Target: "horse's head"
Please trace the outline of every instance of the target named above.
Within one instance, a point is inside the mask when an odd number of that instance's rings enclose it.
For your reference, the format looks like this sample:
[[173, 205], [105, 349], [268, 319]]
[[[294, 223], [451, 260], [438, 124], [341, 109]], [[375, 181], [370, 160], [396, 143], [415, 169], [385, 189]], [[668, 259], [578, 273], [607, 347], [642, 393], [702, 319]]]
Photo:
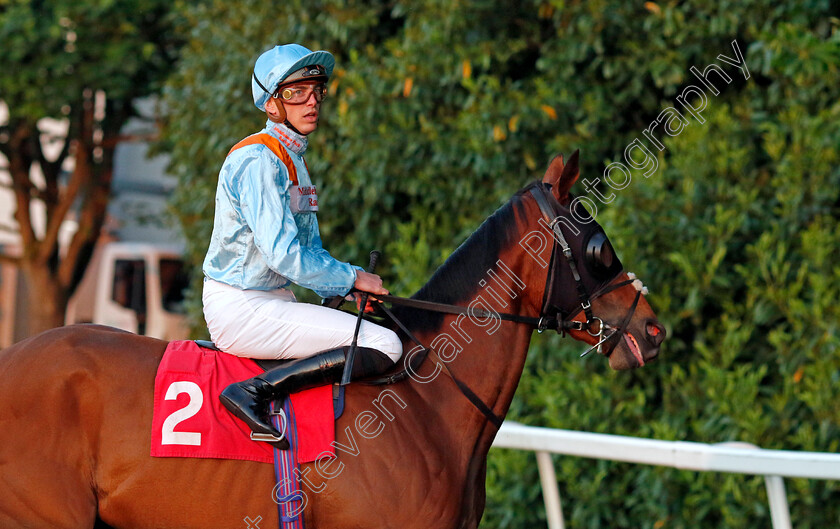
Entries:
[[523, 247], [536, 256], [535, 247], [539, 247], [543, 266], [548, 269], [540, 310], [546, 328], [554, 328], [590, 345], [609, 358], [610, 367], [619, 370], [640, 367], [657, 356], [666, 333], [644, 296], [648, 292], [639, 280], [625, 272], [602, 228], [575, 197], [568, 192], [579, 177], [578, 154], [577, 150], [564, 165], [563, 156], [557, 156], [551, 163], [541, 183], [536, 183], [526, 189], [540, 210], [540, 229], [531, 232], [533, 240], [524, 240]]

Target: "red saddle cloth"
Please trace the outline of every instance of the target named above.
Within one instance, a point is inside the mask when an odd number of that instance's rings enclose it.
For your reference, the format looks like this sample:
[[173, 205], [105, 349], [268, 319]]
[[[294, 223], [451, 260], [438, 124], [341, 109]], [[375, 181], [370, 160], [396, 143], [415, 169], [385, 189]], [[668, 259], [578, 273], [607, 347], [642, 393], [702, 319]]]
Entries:
[[[274, 462], [273, 450], [269, 444], [250, 440], [250, 431], [244, 423], [224, 409], [218, 397], [222, 390], [230, 384], [250, 378], [264, 372], [253, 360], [203, 348], [192, 341], [171, 341], [163, 356], [155, 379], [154, 406], [151, 440], [151, 456], [156, 457], [186, 457], [246, 460], [270, 463]], [[335, 435], [332, 387], [328, 385], [290, 395], [296, 418], [298, 444], [294, 450], [298, 463], [306, 463], [326, 456], [325, 452], [333, 456]]]

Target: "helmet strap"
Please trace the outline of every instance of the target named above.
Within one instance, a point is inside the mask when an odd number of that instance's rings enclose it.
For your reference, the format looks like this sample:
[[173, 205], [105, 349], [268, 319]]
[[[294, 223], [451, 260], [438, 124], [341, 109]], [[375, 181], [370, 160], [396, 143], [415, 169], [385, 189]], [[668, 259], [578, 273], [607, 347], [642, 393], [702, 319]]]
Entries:
[[[294, 127], [287, 118], [287, 114], [281, 98], [276, 96], [276, 94], [271, 94], [257, 78], [254, 72], [253, 78], [261, 89], [269, 95], [269, 101], [274, 101], [274, 106], [277, 111], [276, 113], [269, 112], [267, 108], [266, 111], [270, 120], [277, 123], [282, 123], [296, 133], [302, 136], [307, 136]], [[266, 103], [267, 106], [268, 101]]]
[[276, 123], [282, 123], [296, 133], [302, 136], [307, 136], [301, 132], [287, 119], [287, 115], [283, 104], [280, 98], [271, 98], [274, 102], [275, 107], [278, 111], [277, 113], [273, 113], [266, 110], [270, 120]]
[[[269, 115], [269, 119], [278, 123], [287, 123], [285, 109], [279, 97], [276, 97], [276, 93], [272, 94], [258, 79], [255, 72], [253, 72], [253, 79], [264, 92], [269, 95], [269, 101], [274, 100], [277, 113], [276, 117], [266, 109], [266, 113]], [[269, 104], [267, 100], [266, 105]]]
[[304, 134], [294, 127], [288, 119], [285, 119], [283, 123], [294, 132], [302, 136], [306, 136], [306, 134]]

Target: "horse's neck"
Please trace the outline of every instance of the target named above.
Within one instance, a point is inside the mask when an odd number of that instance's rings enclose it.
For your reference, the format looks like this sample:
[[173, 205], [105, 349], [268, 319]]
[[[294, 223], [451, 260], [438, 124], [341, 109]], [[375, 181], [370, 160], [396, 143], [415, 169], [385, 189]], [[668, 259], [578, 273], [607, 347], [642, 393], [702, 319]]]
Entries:
[[[528, 325], [495, 319], [484, 321], [463, 316], [447, 316], [436, 329], [423, 331], [419, 336], [424, 345], [431, 345], [455, 376], [468, 387], [500, 418], [506, 415], [522, 373], [532, 330]], [[486, 458], [497, 428], [473, 405], [452, 380], [448, 379], [432, 362], [426, 361], [419, 375], [429, 378], [426, 384], [412, 384], [430, 411], [426, 417], [434, 417], [434, 423], [427, 426], [437, 439], [432, 443], [438, 450], [428, 451], [429, 457], [442, 460], [447, 468], [454, 474], [450, 477], [460, 481], [459, 499], [460, 521], [465, 522], [472, 520], [477, 524], [484, 506], [484, 483], [486, 471]], [[475, 293], [467, 299], [456, 300], [456, 304], [522, 315], [533, 315], [533, 302], [526, 301], [537, 296], [541, 299], [542, 293], [525, 291], [525, 285], [534, 284], [533, 278], [521, 278], [522, 256], [508, 255], [493, 273], [488, 272], [485, 277], [475, 277]]]
[[[522, 372], [532, 331], [528, 325], [495, 319], [480, 319], [461, 315], [443, 317], [443, 322], [434, 329], [423, 331], [421, 341], [433, 348], [455, 376], [465, 384], [497, 415], [502, 417], [507, 413]], [[465, 448], [465, 456], [486, 453], [496, 429], [442, 371], [429, 361], [420, 372], [421, 376], [435, 379], [427, 383], [431, 406], [445, 407], [446, 412], [440, 415], [454, 441]], [[534, 284], [534, 278], [522, 278], [526, 257], [520, 252], [503, 252], [496, 267], [470, 279], [475, 287], [470, 295], [455, 304], [506, 313], [533, 316], [533, 301], [527, 301], [535, 297], [541, 298], [541, 293], [528, 291], [526, 285]]]

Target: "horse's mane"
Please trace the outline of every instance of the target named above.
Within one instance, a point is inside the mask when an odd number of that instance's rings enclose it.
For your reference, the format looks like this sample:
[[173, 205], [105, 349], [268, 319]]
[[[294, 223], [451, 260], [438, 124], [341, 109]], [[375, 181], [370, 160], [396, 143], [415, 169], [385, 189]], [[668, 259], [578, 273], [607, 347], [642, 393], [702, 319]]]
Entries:
[[[479, 279], [486, 279], [488, 270], [494, 270], [501, 251], [518, 240], [517, 214], [524, 215], [524, 206], [520, 198], [527, 187], [519, 191], [509, 200], [484, 221], [445, 261], [422, 288], [414, 294], [411, 298], [448, 304], [460, 304], [469, 303], [479, 291]], [[436, 329], [441, 325], [443, 314], [429, 311], [399, 306], [395, 306], [392, 312], [413, 331]]]

